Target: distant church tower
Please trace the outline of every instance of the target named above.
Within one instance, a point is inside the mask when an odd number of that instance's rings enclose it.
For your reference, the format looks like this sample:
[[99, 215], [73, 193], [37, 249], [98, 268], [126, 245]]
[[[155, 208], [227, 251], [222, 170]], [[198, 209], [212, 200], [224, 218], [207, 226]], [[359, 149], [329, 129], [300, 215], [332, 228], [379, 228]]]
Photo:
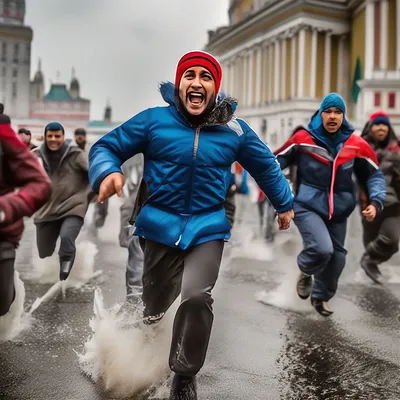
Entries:
[[44, 80], [44, 76], [42, 70], [42, 64], [41, 59], [39, 59], [38, 64], [38, 69], [35, 74], [33, 81], [31, 83], [31, 100], [34, 101], [40, 100], [44, 97], [45, 91]]
[[79, 99], [80, 97], [80, 85], [78, 80], [75, 75], [75, 70], [73, 67], [72, 72], [72, 79], [71, 79], [69, 92], [72, 98], [75, 99]]

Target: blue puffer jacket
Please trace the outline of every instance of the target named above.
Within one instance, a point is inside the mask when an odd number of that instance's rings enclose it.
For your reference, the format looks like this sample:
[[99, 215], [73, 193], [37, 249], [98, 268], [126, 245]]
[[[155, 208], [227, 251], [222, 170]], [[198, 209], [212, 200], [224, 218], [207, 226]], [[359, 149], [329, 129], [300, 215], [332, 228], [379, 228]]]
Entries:
[[279, 213], [292, 209], [293, 197], [288, 184], [282, 173], [274, 155], [244, 121], [235, 118], [233, 114], [236, 104], [232, 99], [226, 98], [221, 101], [208, 116], [207, 121], [197, 128], [192, 127], [174, 105], [174, 86], [170, 83], [164, 83], [160, 88], [163, 98], [170, 106], [146, 109], [106, 135], [92, 146], [89, 156], [89, 178], [94, 191], [98, 192], [101, 183], [106, 176], [115, 172], [121, 172], [120, 168], [123, 162], [139, 152], [144, 154], [144, 179], [148, 187], [148, 198], [136, 219], [136, 235], [173, 247], [186, 249], [194, 245], [217, 239], [230, 239], [230, 227], [223, 205], [230, 184], [232, 163], [238, 161], [254, 178], [267, 195]]
[[275, 153], [283, 169], [291, 165], [297, 165], [296, 188], [296, 195], [294, 203], [295, 213], [297, 204], [318, 214], [325, 220], [342, 221], [350, 216], [356, 205], [356, 188], [353, 178], [353, 173], [357, 177], [360, 184], [366, 188], [370, 204], [374, 204], [378, 211], [382, 209], [386, 194], [386, 186], [384, 176], [379, 168], [375, 153], [365, 140], [355, 134], [345, 118], [341, 128], [332, 140], [322, 128], [322, 119], [316, 115], [306, 130], [304, 129], [299, 130], [279, 149]]

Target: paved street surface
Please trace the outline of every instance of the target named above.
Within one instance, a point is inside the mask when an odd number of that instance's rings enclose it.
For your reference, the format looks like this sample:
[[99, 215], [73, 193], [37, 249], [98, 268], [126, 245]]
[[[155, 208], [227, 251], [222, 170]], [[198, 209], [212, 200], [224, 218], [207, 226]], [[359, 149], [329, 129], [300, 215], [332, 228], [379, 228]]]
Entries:
[[[307, 303], [297, 299], [294, 293], [294, 281], [297, 273], [295, 261], [300, 242], [295, 227], [288, 232], [278, 234], [275, 244], [267, 245], [259, 234], [255, 205], [248, 203], [239, 212], [232, 242], [227, 246], [220, 278], [214, 292], [215, 321], [207, 359], [198, 379], [199, 400], [335, 399], [400, 400], [400, 266], [398, 257], [382, 269], [388, 282], [381, 286], [370, 283], [357, 265], [362, 250], [359, 229], [358, 215], [354, 215], [349, 231], [348, 245], [349, 251], [348, 262], [338, 294], [332, 303], [335, 313], [331, 319], [325, 319], [314, 312]], [[118, 247], [118, 199], [113, 199], [111, 212], [95, 243], [98, 249], [94, 268], [104, 272], [79, 289], [68, 289], [64, 299], [61, 294], [40, 306], [33, 314], [34, 320], [31, 328], [13, 341], [0, 344], [0, 399], [15, 400], [89, 400], [110, 399], [99, 384], [95, 384], [81, 373], [75, 352], [82, 352], [83, 345], [91, 335], [89, 320], [93, 315], [93, 292], [99, 286], [109, 307], [124, 299], [124, 270], [126, 251]], [[32, 267], [33, 226], [28, 223], [18, 260], [18, 267], [24, 280], [27, 294], [26, 309], [49, 289], [51, 284], [35, 283], [29, 273]]]

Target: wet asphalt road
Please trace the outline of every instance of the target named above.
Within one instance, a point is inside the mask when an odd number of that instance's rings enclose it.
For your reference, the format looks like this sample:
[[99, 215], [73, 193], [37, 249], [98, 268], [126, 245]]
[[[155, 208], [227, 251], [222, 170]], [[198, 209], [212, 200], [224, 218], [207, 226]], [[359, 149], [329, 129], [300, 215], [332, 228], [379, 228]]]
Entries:
[[[357, 262], [361, 253], [358, 218], [355, 214], [348, 236], [349, 259], [337, 297], [332, 304], [335, 313], [331, 319], [325, 319], [312, 311], [298, 312], [307, 306], [293, 295], [293, 278], [296, 274], [295, 257], [300, 245], [296, 229], [280, 234], [272, 248], [266, 246], [258, 233], [255, 207], [248, 203], [244, 212], [240, 212], [231, 245], [226, 249], [225, 260], [218, 283], [214, 291], [215, 322], [206, 363], [198, 378], [199, 400], [333, 399], [400, 400], [400, 269], [398, 257], [382, 270], [389, 280], [384, 286], [373, 285], [360, 273]], [[0, 399], [15, 400], [91, 400], [110, 399], [99, 384], [94, 384], [80, 372], [74, 350], [81, 352], [83, 344], [91, 334], [88, 322], [93, 313], [93, 289], [101, 286], [107, 302], [110, 306], [124, 298], [124, 278], [125, 250], [118, 247], [116, 240], [118, 212], [115, 206], [97, 240], [99, 251], [96, 260], [96, 269], [103, 269], [103, 275], [80, 289], [69, 289], [65, 300], [61, 295], [38, 308], [32, 328], [13, 341], [0, 344]], [[43, 295], [50, 286], [26, 281], [30, 267], [32, 227], [28, 224], [18, 260], [18, 268], [25, 277], [27, 296], [26, 307], [30, 306], [36, 297]], [[255, 300], [261, 291], [268, 305]]]

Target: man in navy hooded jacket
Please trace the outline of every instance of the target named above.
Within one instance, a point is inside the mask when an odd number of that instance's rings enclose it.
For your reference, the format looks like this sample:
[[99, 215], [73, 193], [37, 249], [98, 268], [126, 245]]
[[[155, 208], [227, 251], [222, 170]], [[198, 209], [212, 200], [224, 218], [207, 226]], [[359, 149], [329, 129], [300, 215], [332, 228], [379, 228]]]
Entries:
[[275, 207], [281, 229], [287, 229], [293, 216], [291, 190], [273, 154], [244, 121], [234, 118], [236, 103], [232, 98], [217, 98], [222, 78], [222, 69], [217, 60], [208, 53], [196, 51], [186, 54], [179, 60], [174, 83], [161, 84], [160, 91], [168, 106], [148, 109], [135, 116], [102, 138], [92, 146], [89, 157], [89, 175], [93, 190], [99, 193], [98, 201], [103, 201], [116, 193], [120, 196], [124, 180], [121, 170], [123, 162], [138, 153], [144, 153], [144, 168], [143, 181], [148, 193], [135, 221], [135, 234], [141, 237], [144, 251], [143, 294], [145, 314], [152, 321], [158, 321], [181, 293], [181, 302], [175, 317], [169, 363], [175, 374], [171, 390], [171, 399], [197, 399], [194, 377], [204, 363], [213, 320], [211, 291], [217, 280], [225, 240], [229, 240], [231, 227], [225, 212], [224, 203], [231, 178], [231, 166], [236, 160], [252, 175]]
[[346, 119], [346, 108], [344, 100], [337, 93], [331, 93], [322, 102], [318, 111], [313, 117], [307, 129], [299, 130], [279, 149], [275, 153], [283, 169], [291, 165], [297, 165], [296, 192], [294, 203], [295, 217], [294, 221], [299, 230], [303, 240], [303, 250], [298, 257], [298, 265], [301, 271], [297, 284], [297, 293], [302, 299], [306, 299], [311, 295], [311, 301], [316, 310], [325, 317], [332, 314], [328, 301], [335, 295], [340, 275], [345, 265], [345, 257], [347, 252], [344, 247], [346, 232], [347, 220], [356, 205], [356, 188], [352, 178], [353, 172], [368, 194], [368, 205], [363, 211], [364, 218], [368, 221], [372, 221], [378, 212], [382, 210], [386, 194], [385, 178], [379, 168], [375, 153], [365, 140], [355, 135], [353, 129]]

